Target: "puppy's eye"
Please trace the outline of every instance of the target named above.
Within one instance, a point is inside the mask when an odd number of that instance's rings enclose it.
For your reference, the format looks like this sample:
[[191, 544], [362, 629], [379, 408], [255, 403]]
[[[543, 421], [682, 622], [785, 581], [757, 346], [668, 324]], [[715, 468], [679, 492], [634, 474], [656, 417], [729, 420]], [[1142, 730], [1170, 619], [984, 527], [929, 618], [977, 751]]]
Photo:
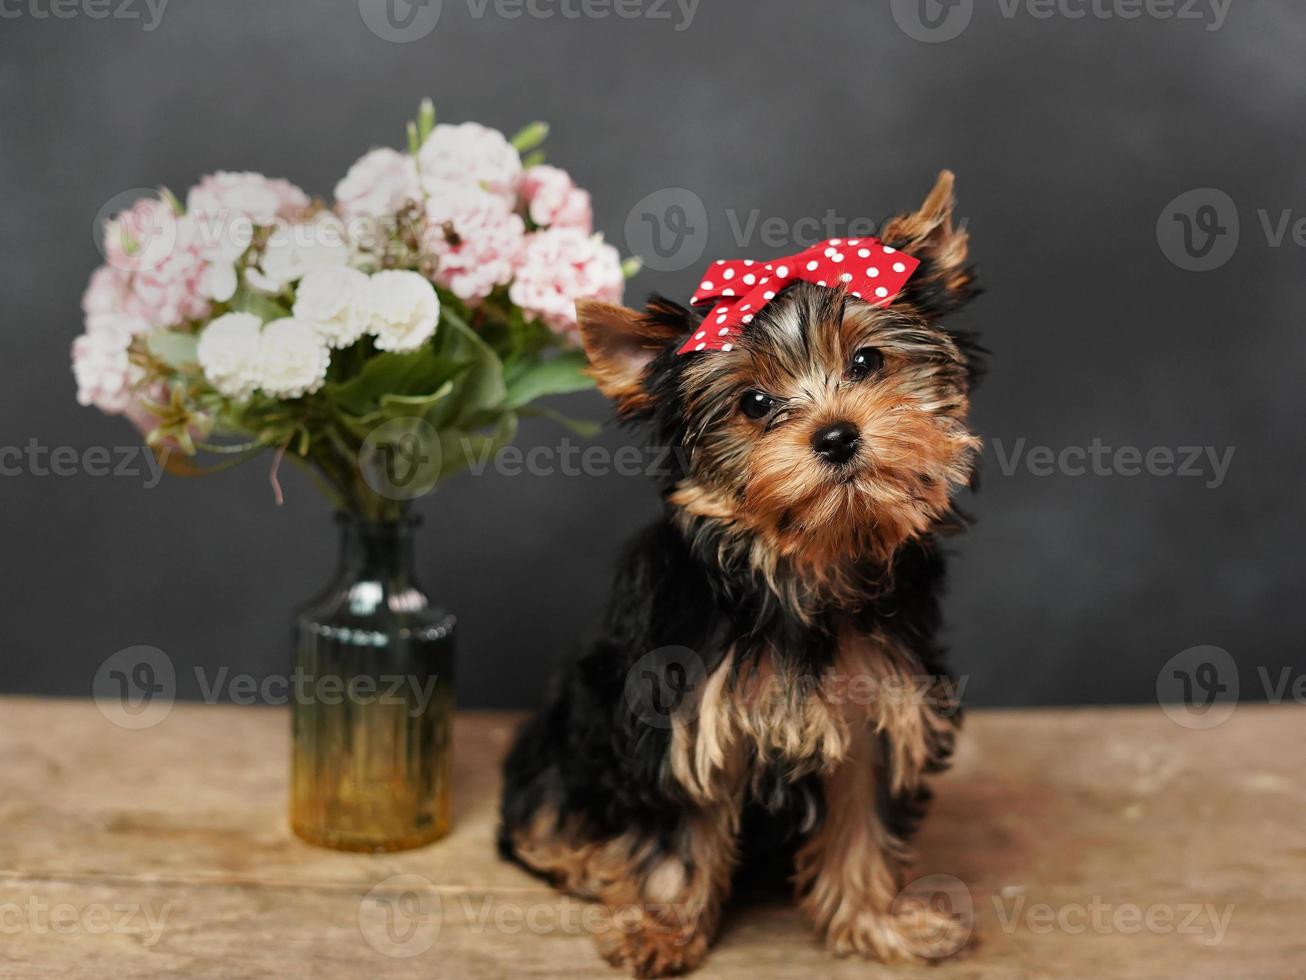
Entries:
[[850, 380], [861, 380], [876, 372], [883, 366], [884, 360], [883, 356], [879, 350], [873, 347], [863, 347], [856, 351], [847, 368], [847, 375]]
[[743, 394], [740, 403], [740, 410], [747, 417], [755, 420], [764, 418], [775, 408], [776, 400], [763, 392], [751, 389]]

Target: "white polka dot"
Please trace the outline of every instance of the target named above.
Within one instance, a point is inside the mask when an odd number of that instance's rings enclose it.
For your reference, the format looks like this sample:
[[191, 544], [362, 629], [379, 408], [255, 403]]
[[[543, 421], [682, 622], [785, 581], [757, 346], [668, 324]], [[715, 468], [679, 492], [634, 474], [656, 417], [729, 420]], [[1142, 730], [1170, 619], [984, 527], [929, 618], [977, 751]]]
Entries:
[[772, 291], [768, 291], [764, 293], [764, 298], [769, 301], [775, 298], [776, 293]]
[[884, 287], [878, 287], [875, 292], [877, 297], [881, 298], [885, 298], [889, 295], [888, 290]]
[[856, 298], [861, 299], [863, 295], [859, 292], [853, 290], [852, 295]]
[[743, 282], [746, 284], [751, 285], [755, 284], [756, 280], [756, 276], [750, 272], [743, 277]]
[[720, 324], [725, 322], [728, 318], [726, 314], [723, 314], [717, 317], [717, 323]]
[[765, 267], [766, 272], [767, 271], [773, 271], [773, 265], [768, 263]]
[[871, 267], [866, 270], [867, 277], [872, 278], [876, 278], [880, 276], [880, 270], [876, 267]]
[[714, 284], [710, 281], [705, 281], [701, 283], [700, 289], [704, 291], [709, 291], [714, 288]]
[[695, 339], [698, 340], [705, 338], [705, 331], [700, 331], [695, 335]]
[[836, 254], [837, 249], [830, 247], [825, 249], [824, 254], [826, 257], [830, 257]]
[[887, 254], [893, 254], [897, 251], [895, 248], [887, 246], [883, 246], [883, 251]]
[[820, 280], [817, 284], [822, 287], [826, 287], [828, 283], [824, 280]]
[[860, 239], [851, 239], [848, 241], [848, 245], [854, 247], [860, 245]]
[[722, 346], [722, 351], [727, 352], [731, 351], [733, 348], [732, 344], [727, 343]]
[[706, 346], [705, 342], [700, 342], [694, 347], [695, 351], [702, 351]]
[[724, 266], [725, 264], [725, 260], [717, 260], [715, 264], [718, 266]]
[[816, 271], [819, 267], [819, 262], [815, 261], [808, 262], [807, 269], [809, 271]]
[[722, 327], [718, 332], [718, 336], [725, 336], [729, 334], [729, 327]]
[[853, 277], [851, 273], [845, 273], [840, 276], [840, 281], [846, 283], [851, 282]]
[[893, 270], [897, 273], [902, 273], [906, 271], [906, 267], [904, 263], [898, 262], [893, 265]]
[[863, 259], [871, 257], [871, 250], [863, 248], [858, 251], [858, 256]]
[[732, 297], [736, 295], [735, 290], [731, 288], [726, 288], [722, 290], [722, 295]]
[[748, 312], [752, 308], [751, 304], [745, 304], [740, 308], [741, 312]]
[[723, 278], [728, 281], [733, 279], [735, 276], [735, 270], [731, 269], [727, 269], [723, 274]]
[[765, 284], [769, 282], [770, 281], [770, 277], [764, 277], [760, 280], [760, 284]]
[[755, 260], [744, 260], [744, 265], [749, 268], [755, 264]]
[[834, 246], [838, 246], [842, 244], [842, 239], [831, 239], [830, 244]]
[[842, 253], [836, 253], [832, 258], [833, 261], [837, 263], [842, 263], [845, 259], [845, 255]]
[[782, 278], [787, 278], [789, 274], [789, 270], [787, 266], [781, 265], [775, 270], [778, 276]]
[[742, 321], [745, 325], [753, 322], [754, 318], [753, 314], [748, 314], [743, 317]]

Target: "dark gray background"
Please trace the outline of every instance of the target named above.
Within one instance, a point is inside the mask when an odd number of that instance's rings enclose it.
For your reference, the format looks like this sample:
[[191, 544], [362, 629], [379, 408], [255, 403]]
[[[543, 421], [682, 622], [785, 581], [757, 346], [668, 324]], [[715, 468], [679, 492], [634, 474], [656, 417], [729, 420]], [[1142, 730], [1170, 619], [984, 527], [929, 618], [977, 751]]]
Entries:
[[[1192, 478], [1005, 475], [989, 448], [974, 531], [957, 542], [948, 634], [972, 704], [1139, 702], [1152, 699], [1160, 666], [1194, 644], [1222, 645], [1240, 661], [1244, 698], [1261, 696], [1257, 667], [1306, 669], [1300, 492], [1306, 473], [1301, 376], [1306, 350], [1301, 246], [1268, 243], [1257, 210], [1306, 216], [1302, 91], [1306, 91], [1306, 14], [1288, 0], [1235, 0], [1220, 31], [1201, 21], [1005, 16], [996, 0], [980, 0], [968, 30], [949, 43], [923, 44], [902, 31], [886, 3], [863, 0], [707, 0], [683, 32], [668, 20], [475, 16], [467, 0], [445, 0], [438, 28], [416, 44], [386, 43], [367, 29], [356, 0], [172, 0], [155, 31], [131, 20], [39, 19], [10, 0], [0, 24], [0, 321], [0, 446], [132, 445], [130, 425], [77, 406], [67, 359], [87, 275], [99, 261], [91, 224], [103, 203], [128, 188], [165, 184], [179, 192], [212, 169], [256, 169], [327, 196], [352, 161], [372, 145], [397, 145], [421, 95], [434, 96], [444, 121], [478, 120], [510, 132], [535, 117], [551, 121], [550, 157], [593, 191], [599, 226], [624, 251], [631, 207], [660, 188], [689, 188], [707, 204], [709, 237], [702, 261], [675, 272], [642, 272], [629, 289], [632, 302], [655, 290], [685, 298], [708, 258], [789, 252], [736, 238], [727, 215], [881, 217], [919, 202], [940, 167], [953, 167], [988, 292], [968, 316], [996, 354], [976, 403], [976, 426], [988, 439], [1048, 446], [1236, 446], [1231, 472], [1218, 490]], [[134, 479], [18, 476], [0, 479], [3, 619], [0, 690], [83, 695], [103, 658], [134, 643], [159, 646], [176, 661], [183, 695], [197, 695], [194, 667], [264, 675], [286, 669], [290, 610], [325, 584], [336, 554], [328, 507], [296, 473], [286, 476], [287, 505], [275, 507], [263, 462], [205, 481], [170, 479], [147, 491]], [[424, 502], [423, 580], [462, 618], [460, 698], [465, 705], [526, 706], [600, 605], [620, 541], [654, 512], [656, 499], [642, 478], [464, 476]], [[1157, 220], [1180, 193], [1218, 187], [1235, 200], [1242, 226], [1237, 254], [1216, 272], [1183, 272], [1158, 246]], [[584, 394], [559, 403], [574, 414], [606, 416], [601, 398]], [[520, 445], [558, 441], [549, 426], [526, 425]], [[609, 431], [606, 446], [633, 438]]]

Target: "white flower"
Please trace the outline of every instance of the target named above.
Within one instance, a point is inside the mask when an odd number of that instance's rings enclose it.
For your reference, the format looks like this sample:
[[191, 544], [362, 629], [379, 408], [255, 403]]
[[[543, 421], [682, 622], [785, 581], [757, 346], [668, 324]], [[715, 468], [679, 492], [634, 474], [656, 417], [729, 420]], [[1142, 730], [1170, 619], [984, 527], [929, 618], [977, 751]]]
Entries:
[[207, 266], [200, 279], [198, 288], [201, 295], [216, 302], [226, 302], [231, 299], [237, 288], [238, 282], [235, 266], [225, 262], [217, 262]]
[[392, 217], [408, 202], [418, 199], [421, 193], [416, 164], [412, 156], [392, 149], [375, 149], [359, 159], [335, 188], [338, 212], [346, 219]]
[[456, 125], [442, 124], [435, 127], [419, 152], [418, 163], [423, 181], [450, 181], [483, 187], [494, 194], [511, 198], [515, 195], [522, 171], [520, 155], [502, 133], [474, 122]]
[[390, 351], [409, 351], [417, 349], [434, 334], [440, 318], [440, 303], [434, 286], [422, 276], [412, 271], [388, 270], [374, 274], [368, 283], [367, 305], [370, 315], [370, 328], [375, 335], [377, 348]]
[[352, 268], [343, 267], [336, 269], [314, 269], [306, 273], [298, 285], [293, 311], [296, 319], [311, 323], [331, 348], [343, 348], [352, 344], [368, 329], [370, 313], [367, 306], [369, 278], [364, 273]]
[[197, 356], [200, 367], [210, 384], [223, 395], [236, 400], [245, 400], [258, 388], [257, 365], [258, 361], [261, 320], [256, 315], [245, 313], [229, 313], [215, 319], [203, 330], [198, 341]]
[[338, 217], [322, 212], [312, 222], [297, 224], [277, 224], [270, 235], [257, 268], [251, 267], [246, 271], [246, 279], [254, 288], [271, 293], [278, 293], [287, 285], [301, 278], [310, 270], [345, 266], [349, 262], [350, 252], [345, 227]]
[[330, 350], [312, 325], [293, 318], [283, 318], [271, 322], [264, 326], [258, 342], [256, 371], [259, 385], [265, 394], [280, 398], [298, 398], [319, 389], [324, 382], [330, 361]]

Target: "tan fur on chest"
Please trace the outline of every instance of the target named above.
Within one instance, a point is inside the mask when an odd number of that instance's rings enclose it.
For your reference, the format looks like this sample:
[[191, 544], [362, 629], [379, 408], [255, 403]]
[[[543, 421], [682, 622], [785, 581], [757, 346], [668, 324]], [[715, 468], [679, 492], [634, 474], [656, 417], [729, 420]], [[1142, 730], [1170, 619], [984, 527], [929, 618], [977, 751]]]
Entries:
[[719, 802], [740, 792], [765, 766], [780, 765], [789, 777], [830, 770], [847, 757], [855, 738], [872, 730], [913, 726], [909, 696], [917, 681], [912, 675], [914, 659], [883, 637], [848, 633], [841, 636], [835, 663], [819, 674], [805, 673], [782, 658], [769, 655], [740, 665], [733, 650], [707, 679], [687, 713], [675, 719], [667, 774], [700, 803]]

